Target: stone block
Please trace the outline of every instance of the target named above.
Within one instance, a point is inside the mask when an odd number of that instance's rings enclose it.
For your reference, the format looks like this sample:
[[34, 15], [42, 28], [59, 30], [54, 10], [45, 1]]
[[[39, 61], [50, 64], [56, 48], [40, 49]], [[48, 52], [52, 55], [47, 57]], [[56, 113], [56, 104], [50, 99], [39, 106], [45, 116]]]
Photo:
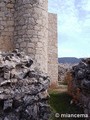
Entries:
[[6, 5], [7, 8], [12, 9], [13, 9], [14, 6], [15, 5], [10, 3]]
[[14, 25], [14, 21], [7, 21], [7, 25], [9, 26], [13, 26]]
[[27, 44], [26, 42], [21, 42], [20, 45], [21, 48], [25, 48]]

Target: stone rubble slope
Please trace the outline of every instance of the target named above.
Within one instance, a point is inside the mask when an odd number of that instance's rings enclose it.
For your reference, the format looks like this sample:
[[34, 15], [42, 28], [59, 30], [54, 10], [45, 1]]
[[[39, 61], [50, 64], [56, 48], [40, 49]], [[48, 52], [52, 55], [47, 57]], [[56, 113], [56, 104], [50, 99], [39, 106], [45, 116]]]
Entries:
[[84, 110], [84, 113], [89, 115], [89, 116], [88, 120], [90, 119], [90, 58], [85, 58], [87, 59], [82, 59], [82, 61], [77, 65], [72, 68], [72, 78], [73, 76], [72, 85], [72, 93], [77, 96], [78, 99], [80, 103]]
[[65, 81], [65, 79], [66, 75], [70, 68], [70, 65], [68, 64], [63, 64], [59, 63], [58, 66], [58, 81], [63, 81], [61, 82]]
[[19, 52], [17, 49], [13, 51], [9, 53], [10, 52], [4, 53], [6, 52], [0, 52], [0, 120], [48, 120], [50, 112], [49, 106], [47, 103], [48, 98], [49, 96], [47, 90], [49, 86], [50, 82], [49, 78], [46, 73], [41, 72], [37, 69], [35, 67], [32, 59], [30, 59], [30, 57], [25, 55], [23, 52]]

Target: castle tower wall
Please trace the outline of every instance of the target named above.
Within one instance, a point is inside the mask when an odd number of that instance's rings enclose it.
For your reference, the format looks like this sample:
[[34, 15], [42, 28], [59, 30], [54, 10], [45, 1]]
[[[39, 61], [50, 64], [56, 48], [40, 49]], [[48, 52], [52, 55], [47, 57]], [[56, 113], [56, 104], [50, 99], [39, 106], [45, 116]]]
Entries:
[[15, 0], [0, 0], [0, 50], [4, 51], [8, 51], [13, 49], [13, 38], [14, 24], [14, 16], [13, 18], [14, 14], [14, 6]]
[[0, 50], [5, 51], [9, 51], [15, 48], [17, 48], [22, 51], [23, 51], [29, 55], [38, 63], [38, 67], [43, 71], [49, 73], [49, 74], [51, 78], [51, 84], [52, 84], [56, 85], [58, 80], [58, 65], [57, 46], [57, 18], [56, 14], [54, 14], [48, 13], [48, 0], [0, 0]]
[[51, 78], [51, 87], [56, 87], [58, 83], [58, 48], [57, 44], [58, 46], [57, 41], [57, 15], [55, 14], [49, 13], [48, 16], [48, 71], [49, 75]]
[[28, 54], [33, 58], [35, 59], [39, 66], [39, 68], [45, 72], [47, 72], [47, 60], [48, 58], [47, 53], [47, 49], [48, 33], [48, 0], [16, 0], [15, 7], [15, 15], [14, 13], [15, 24], [14, 41], [15, 48], [19, 48], [20, 50], [24, 51]]

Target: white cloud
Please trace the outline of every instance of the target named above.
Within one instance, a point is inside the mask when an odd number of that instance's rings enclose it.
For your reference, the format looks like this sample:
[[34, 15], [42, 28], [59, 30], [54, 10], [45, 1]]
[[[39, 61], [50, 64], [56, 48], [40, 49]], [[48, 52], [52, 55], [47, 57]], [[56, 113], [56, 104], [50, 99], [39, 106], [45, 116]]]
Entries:
[[83, 27], [90, 27], [90, 18], [88, 19], [86, 19], [83, 25], [85, 26]]
[[[76, 57], [90, 56], [89, 54], [90, 50], [90, 32], [90, 0], [59, 0], [49, 0], [49, 11], [52, 12], [57, 13], [58, 15], [58, 39], [59, 43], [58, 48], [59, 56], [78, 56]], [[76, 5], [75, 2], [76, 1]]]
[[84, 3], [82, 7], [82, 8], [87, 11], [90, 11], [90, 0], [84, 0], [85, 5]]

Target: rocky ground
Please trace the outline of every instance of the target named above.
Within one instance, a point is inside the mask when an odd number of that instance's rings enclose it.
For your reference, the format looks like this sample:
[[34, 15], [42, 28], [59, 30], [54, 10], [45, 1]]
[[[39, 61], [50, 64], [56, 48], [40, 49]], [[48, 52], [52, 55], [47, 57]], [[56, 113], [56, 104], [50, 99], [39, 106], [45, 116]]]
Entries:
[[7, 53], [0, 53], [0, 120], [47, 120], [49, 119], [50, 111], [48, 103], [47, 105], [48, 95], [47, 90], [49, 86], [50, 81], [48, 76], [42, 72], [37, 69], [35, 65], [34, 67], [33, 61], [34, 62], [30, 57], [25, 55], [25, 54], [18, 51], [19, 50], [14, 50], [13, 52]]
[[67, 75], [67, 73], [71, 70], [72, 66], [76, 65], [74, 64], [69, 64], [65, 63], [67, 64], [59, 63], [58, 66], [58, 81], [60, 82], [61, 80], [61, 82], [65, 81], [65, 79]]

